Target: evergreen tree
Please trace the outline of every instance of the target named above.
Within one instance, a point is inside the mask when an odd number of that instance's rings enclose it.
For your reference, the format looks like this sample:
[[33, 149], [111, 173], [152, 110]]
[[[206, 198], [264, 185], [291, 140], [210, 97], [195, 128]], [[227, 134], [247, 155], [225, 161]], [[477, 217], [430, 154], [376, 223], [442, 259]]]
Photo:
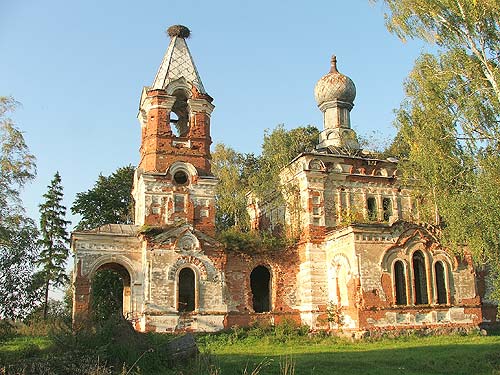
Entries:
[[49, 288], [51, 285], [56, 287], [63, 286], [68, 279], [65, 269], [65, 265], [69, 254], [68, 244], [69, 240], [68, 233], [66, 228], [69, 222], [64, 219], [66, 214], [66, 208], [61, 204], [63, 197], [63, 189], [61, 183], [61, 178], [58, 171], [48, 187], [48, 191], [44, 194], [45, 202], [40, 205], [40, 222], [41, 238], [39, 242], [41, 247], [41, 251], [38, 262], [41, 267], [40, 274], [44, 283], [44, 306], [43, 315], [45, 320], [47, 318], [48, 298]]

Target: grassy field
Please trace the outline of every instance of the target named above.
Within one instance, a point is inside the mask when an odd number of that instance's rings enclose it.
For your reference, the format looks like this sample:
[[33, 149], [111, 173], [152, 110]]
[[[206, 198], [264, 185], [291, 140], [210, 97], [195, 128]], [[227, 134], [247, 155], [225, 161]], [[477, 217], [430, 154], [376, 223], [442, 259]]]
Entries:
[[[202, 355], [198, 361], [170, 370], [160, 348], [172, 337], [155, 334], [145, 335], [140, 345], [126, 335], [121, 338], [111, 337], [108, 330], [105, 335], [85, 338], [75, 345], [75, 338], [53, 335], [40, 337], [32, 336], [13, 335], [0, 341], [0, 374], [21, 374], [23, 369], [25, 375], [32, 373], [107, 375], [113, 373], [122, 374], [233, 375], [250, 374], [254, 375], [279, 374], [283, 375], [306, 374], [500, 374], [500, 336], [458, 335], [421, 337], [417, 335], [390, 339], [356, 341], [326, 336], [309, 337], [305, 331], [284, 329], [274, 328], [244, 330], [240, 329], [218, 334], [205, 334], [195, 336]], [[131, 365], [142, 355], [136, 366]], [[155, 351], [147, 351], [152, 347]]]
[[265, 340], [258, 341], [246, 339], [227, 345], [210, 342], [202, 346], [216, 357], [222, 375], [242, 374], [242, 368], [253, 369], [259, 363], [265, 362], [266, 366], [261, 370], [259, 374], [280, 374], [280, 363], [292, 360], [295, 364], [295, 374], [329, 374], [489, 374], [500, 373], [500, 336], [479, 337], [475, 336], [464, 336], [413, 337], [394, 339], [385, 339], [373, 342], [352, 342], [327, 338], [319, 339], [296, 339], [282, 343]]

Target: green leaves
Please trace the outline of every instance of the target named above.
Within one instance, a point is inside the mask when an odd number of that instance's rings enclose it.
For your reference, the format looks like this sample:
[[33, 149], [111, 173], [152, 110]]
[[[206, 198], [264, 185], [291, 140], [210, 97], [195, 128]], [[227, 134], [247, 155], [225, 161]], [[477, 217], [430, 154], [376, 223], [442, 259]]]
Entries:
[[76, 225], [75, 230], [93, 229], [102, 225], [111, 223], [120, 224], [129, 224], [133, 223], [134, 214], [133, 211], [133, 199], [131, 193], [133, 185], [133, 177], [135, 169], [132, 165], [119, 168], [109, 176], [99, 175], [94, 187], [84, 192], [78, 193], [74, 202], [71, 208], [72, 213], [81, 215], [81, 221]]
[[33, 274], [34, 262], [38, 253], [37, 242], [38, 231], [33, 221], [26, 217], [24, 210], [19, 199], [20, 189], [35, 177], [36, 170], [34, 157], [29, 151], [21, 132], [6, 115], [10, 111], [14, 110], [17, 104], [11, 97], [0, 97], [0, 286], [0, 318], [21, 318], [27, 315], [37, 302], [33, 300]]
[[[242, 154], [222, 144], [216, 145], [215, 150], [212, 154], [212, 171], [219, 180], [216, 198], [217, 209], [216, 224], [218, 230], [222, 231], [234, 227], [239, 230], [249, 230], [249, 219], [246, 208], [247, 204], [246, 194], [251, 191], [255, 193], [259, 199], [265, 199], [281, 197], [279, 174], [281, 170], [302, 152], [311, 151], [319, 141], [319, 130], [312, 126], [299, 127], [291, 130], [286, 130], [283, 125], [279, 125], [271, 131], [266, 130], [262, 147], [262, 153], [259, 157], [252, 154]], [[277, 199], [276, 204], [285, 205], [283, 199]]]
[[256, 172], [252, 177], [252, 184], [258, 197], [263, 198], [276, 191], [276, 187], [280, 185], [279, 175], [280, 171], [296, 157], [303, 152], [312, 151], [318, 143], [319, 139], [319, 133], [318, 129], [310, 125], [289, 130], [285, 129], [283, 124], [281, 124], [271, 131], [266, 130], [262, 147], [262, 153], [259, 162], [259, 167]]
[[[466, 249], [471, 252], [478, 265], [488, 265], [493, 274], [500, 275], [500, 221], [498, 213], [500, 208], [500, 100], [498, 57], [500, 53], [500, 2], [496, 0], [473, 1], [461, 0], [383, 0], [388, 7], [387, 24], [390, 31], [395, 33], [401, 38], [420, 38], [437, 44], [440, 48], [436, 54], [422, 54], [405, 84], [406, 98], [398, 111], [395, 123], [399, 130], [398, 142], [407, 146], [406, 159], [399, 164], [404, 180], [417, 187], [416, 197], [419, 203], [420, 219], [442, 226], [441, 243], [459, 254]], [[500, 297], [500, 284], [495, 293]]]
[[246, 208], [246, 194], [248, 191], [248, 179], [255, 169], [256, 159], [253, 154], [244, 155], [223, 144], [217, 144], [215, 150], [212, 154], [212, 171], [219, 180], [216, 192], [216, 226], [219, 231], [231, 227], [235, 227], [243, 230], [247, 230], [249, 226], [249, 220]]

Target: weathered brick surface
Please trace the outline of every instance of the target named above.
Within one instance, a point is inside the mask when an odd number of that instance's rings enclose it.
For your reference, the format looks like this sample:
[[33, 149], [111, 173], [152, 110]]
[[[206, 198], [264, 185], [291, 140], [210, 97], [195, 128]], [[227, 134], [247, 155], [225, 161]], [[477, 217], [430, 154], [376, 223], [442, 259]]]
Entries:
[[[137, 330], [163, 332], [190, 331], [215, 331], [230, 327], [254, 324], [277, 324], [286, 318], [314, 329], [341, 329], [354, 332], [411, 329], [469, 327], [496, 321], [496, 306], [488, 299], [491, 294], [491, 276], [473, 269], [471, 258], [458, 259], [439, 246], [431, 229], [414, 224], [419, 221], [418, 208], [410, 189], [398, 181], [397, 162], [372, 158], [356, 149], [355, 133], [348, 128], [350, 105], [339, 107], [339, 101], [321, 103], [320, 109], [325, 112], [325, 130], [321, 132], [319, 150], [301, 154], [280, 173], [284, 203], [279, 207], [274, 202], [260, 201], [250, 193], [248, 209], [253, 230], [265, 230], [274, 235], [287, 234], [298, 240], [295, 246], [274, 251], [238, 252], [224, 249], [215, 238], [215, 198], [217, 182], [210, 170], [210, 117], [213, 109], [212, 98], [206, 93], [196, 72], [187, 75], [195, 80], [189, 82], [180, 69], [161, 65], [161, 85], [143, 89], [138, 117], [141, 125], [140, 162], [134, 178], [135, 226], [106, 225], [95, 230], [73, 233], [72, 246], [75, 253], [74, 296], [73, 306], [75, 323], [88, 317], [93, 276], [101, 269], [110, 268], [119, 271], [124, 280], [124, 315], [133, 321]], [[254, 312], [250, 273], [258, 266], [266, 267], [270, 274], [270, 310], [262, 313]], [[400, 306], [396, 305], [395, 289], [396, 281], [395, 264], [402, 269], [407, 300]], [[353, 137], [349, 154], [339, 148], [344, 133]], [[183, 48], [175, 57], [195, 70], [189, 54]], [[427, 292], [429, 303], [417, 305], [417, 290]], [[194, 276], [194, 284], [187, 280], [181, 289], [181, 273]], [[181, 311], [194, 300], [194, 311]]]

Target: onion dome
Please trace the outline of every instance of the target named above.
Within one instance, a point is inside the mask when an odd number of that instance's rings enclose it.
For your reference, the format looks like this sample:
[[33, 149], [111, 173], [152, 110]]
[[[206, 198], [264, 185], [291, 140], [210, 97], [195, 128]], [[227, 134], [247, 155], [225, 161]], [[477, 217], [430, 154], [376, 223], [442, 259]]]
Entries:
[[325, 102], [338, 101], [349, 103], [352, 107], [356, 94], [356, 89], [352, 80], [348, 77], [338, 72], [336, 56], [334, 55], [331, 60], [331, 67], [330, 72], [321, 78], [316, 85], [314, 92], [316, 101], [319, 107]]

